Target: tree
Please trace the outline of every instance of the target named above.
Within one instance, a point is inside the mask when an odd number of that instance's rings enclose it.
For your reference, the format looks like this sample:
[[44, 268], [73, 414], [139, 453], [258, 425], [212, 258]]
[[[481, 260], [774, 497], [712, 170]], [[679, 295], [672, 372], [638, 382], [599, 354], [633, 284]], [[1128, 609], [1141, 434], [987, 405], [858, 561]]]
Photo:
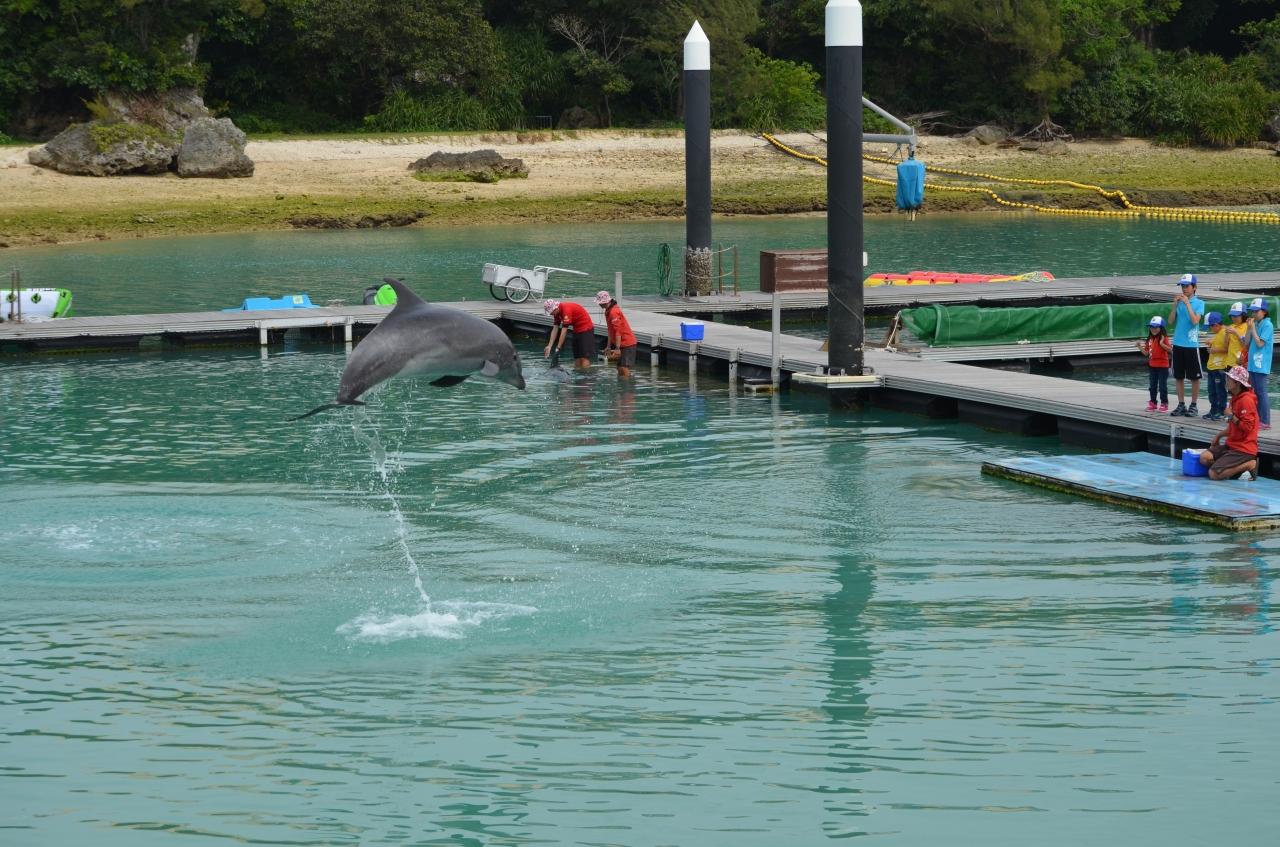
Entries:
[[602, 110], [601, 115], [606, 126], [612, 126], [610, 98], [624, 95], [631, 90], [632, 82], [620, 71], [620, 66], [635, 48], [635, 40], [629, 36], [626, 22], [620, 22], [603, 19], [591, 22], [575, 15], [560, 14], [551, 18], [549, 25], [551, 30], [569, 42], [573, 48], [569, 56], [569, 65], [578, 80], [590, 90], [597, 93]]
[[386, 97], [397, 88], [426, 95], [455, 91], [472, 96], [484, 90], [497, 71], [496, 41], [492, 29], [482, 16], [479, 0], [291, 0], [296, 39], [314, 79], [322, 80], [330, 94], [334, 112], [358, 118], [375, 111]]

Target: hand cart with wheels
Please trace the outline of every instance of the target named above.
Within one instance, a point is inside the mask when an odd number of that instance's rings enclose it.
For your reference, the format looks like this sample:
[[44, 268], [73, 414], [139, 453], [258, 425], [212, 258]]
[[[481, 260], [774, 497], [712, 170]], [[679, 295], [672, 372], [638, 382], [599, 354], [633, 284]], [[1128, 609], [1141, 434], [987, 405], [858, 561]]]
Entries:
[[525, 302], [531, 295], [541, 298], [545, 291], [547, 277], [552, 273], [557, 272], [583, 276], [590, 276], [586, 272], [547, 266], [536, 266], [532, 269], [525, 269], [491, 263], [486, 263], [483, 268], [482, 281], [488, 285], [491, 295], [496, 299], [519, 303]]

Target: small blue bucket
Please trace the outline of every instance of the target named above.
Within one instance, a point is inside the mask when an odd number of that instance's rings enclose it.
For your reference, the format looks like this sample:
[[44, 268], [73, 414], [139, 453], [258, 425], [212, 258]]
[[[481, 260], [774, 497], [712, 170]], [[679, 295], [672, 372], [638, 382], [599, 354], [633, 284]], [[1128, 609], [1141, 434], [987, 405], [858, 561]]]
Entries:
[[1182, 451], [1182, 471], [1183, 475], [1194, 477], [1207, 477], [1208, 473], [1208, 467], [1200, 463], [1200, 456], [1202, 451], [1198, 449], [1187, 448]]

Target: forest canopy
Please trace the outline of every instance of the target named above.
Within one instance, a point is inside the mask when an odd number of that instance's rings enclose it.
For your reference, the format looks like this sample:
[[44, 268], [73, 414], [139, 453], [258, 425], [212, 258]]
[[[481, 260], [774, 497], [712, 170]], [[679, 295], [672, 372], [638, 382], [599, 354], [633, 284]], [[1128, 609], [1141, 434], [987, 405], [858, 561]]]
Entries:
[[[250, 132], [411, 131], [514, 129], [547, 126], [679, 126], [681, 41], [695, 18], [700, 20], [713, 45], [713, 123], [749, 129], [816, 129], [823, 123], [823, 0], [0, 0], [0, 130], [16, 137], [44, 137], [85, 112], [85, 104], [108, 92], [145, 93], [183, 86], [197, 87], [210, 107]], [[867, 95], [899, 115], [922, 115], [943, 132], [991, 122], [1022, 130], [1049, 119], [1077, 136], [1139, 135], [1177, 144], [1231, 145], [1258, 139], [1280, 108], [1280, 0], [864, 0]]]

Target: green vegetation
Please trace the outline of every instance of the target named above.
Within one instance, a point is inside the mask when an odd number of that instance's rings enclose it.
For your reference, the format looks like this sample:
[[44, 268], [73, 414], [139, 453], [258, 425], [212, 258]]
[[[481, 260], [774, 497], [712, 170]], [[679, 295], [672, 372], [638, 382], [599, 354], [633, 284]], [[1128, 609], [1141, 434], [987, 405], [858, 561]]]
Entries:
[[[83, 104], [106, 92], [146, 93], [187, 85], [201, 87], [209, 104], [250, 133], [417, 132], [559, 128], [576, 125], [669, 126], [679, 122], [682, 40], [695, 17], [713, 42], [713, 124], [775, 130], [819, 128], [826, 117], [822, 93], [824, 0], [165, 0], [0, 0], [0, 131], [25, 137], [82, 114]], [[866, 90], [897, 114], [934, 114], [925, 125], [946, 130], [987, 122], [1052, 134], [1059, 125], [1078, 136], [1141, 135], [1176, 144], [1234, 145], [1258, 139], [1280, 106], [1280, 0], [1003, 0], [865, 0]]]
[[116, 145], [130, 141], [151, 142], [160, 144], [171, 143], [176, 137], [150, 125], [121, 121], [115, 121], [108, 123], [94, 123], [88, 131], [99, 152], [104, 152]]

